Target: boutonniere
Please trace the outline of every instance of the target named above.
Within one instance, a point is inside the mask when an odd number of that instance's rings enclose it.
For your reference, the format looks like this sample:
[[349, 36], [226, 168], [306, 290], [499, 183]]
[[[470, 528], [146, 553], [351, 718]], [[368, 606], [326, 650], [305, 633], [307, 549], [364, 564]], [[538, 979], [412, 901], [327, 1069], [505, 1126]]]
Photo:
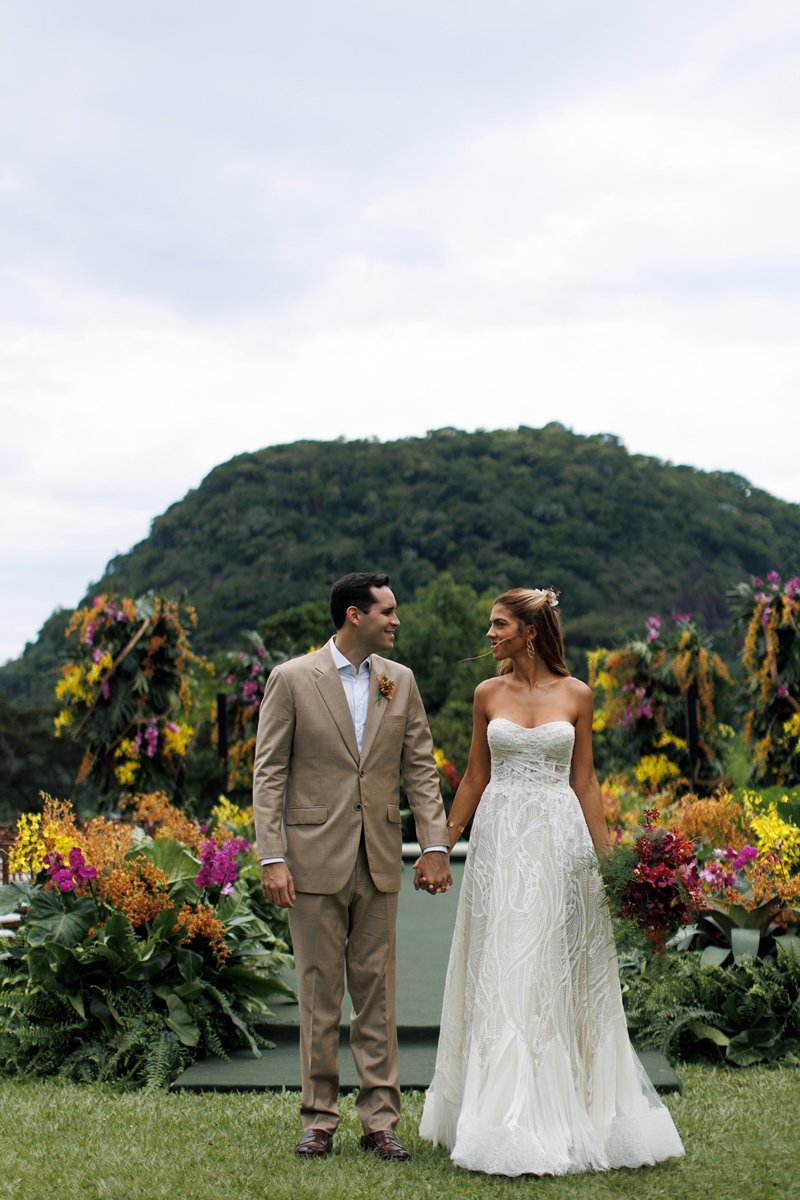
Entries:
[[392, 699], [395, 688], [395, 681], [385, 675], [381, 675], [377, 681], [377, 687], [378, 691], [377, 702], [379, 705], [385, 699], [388, 703]]

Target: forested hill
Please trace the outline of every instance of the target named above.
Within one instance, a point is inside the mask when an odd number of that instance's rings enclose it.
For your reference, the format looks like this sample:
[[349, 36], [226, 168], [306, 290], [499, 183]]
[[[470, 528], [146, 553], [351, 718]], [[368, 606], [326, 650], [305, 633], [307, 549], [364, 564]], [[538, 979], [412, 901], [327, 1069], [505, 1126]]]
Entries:
[[[199, 609], [198, 648], [209, 651], [237, 645], [240, 633], [268, 615], [326, 594], [332, 579], [351, 569], [387, 570], [401, 602], [444, 570], [482, 594], [515, 585], [555, 585], [562, 590], [562, 608], [572, 646], [591, 646], [639, 629], [646, 614], [675, 608], [701, 615], [712, 630], [723, 634], [729, 627], [726, 589], [751, 573], [797, 572], [800, 565], [800, 506], [779, 501], [733, 474], [708, 473], [631, 453], [612, 435], [579, 436], [555, 422], [544, 427], [469, 433], [448, 429], [388, 443], [368, 441], [299, 442], [241, 455], [214, 469], [199, 487], [154, 520], [149, 537], [110, 563], [97, 586], [132, 595], [151, 589], [187, 596]], [[3, 675], [18, 675], [25, 659], [0, 671], [0, 689], [12, 694]]]

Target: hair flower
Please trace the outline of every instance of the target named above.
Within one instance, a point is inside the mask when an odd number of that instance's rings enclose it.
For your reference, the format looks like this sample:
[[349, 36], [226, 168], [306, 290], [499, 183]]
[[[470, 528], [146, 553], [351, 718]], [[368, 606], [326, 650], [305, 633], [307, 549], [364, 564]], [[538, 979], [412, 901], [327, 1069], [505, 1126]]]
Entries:
[[552, 586], [544, 589], [531, 589], [532, 593], [538, 595], [543, 595], [546, 599], [548, 604], [553, 608], [558, 607], [559, 600], [558, 602], [559, 591]]

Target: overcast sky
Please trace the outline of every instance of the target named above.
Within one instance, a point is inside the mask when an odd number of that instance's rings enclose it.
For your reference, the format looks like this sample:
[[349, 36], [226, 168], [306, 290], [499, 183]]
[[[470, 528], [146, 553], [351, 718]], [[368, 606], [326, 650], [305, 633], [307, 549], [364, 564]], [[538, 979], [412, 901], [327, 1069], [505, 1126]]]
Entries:
[[302, 438], [402, 437], [445, 426], [498, 428], [560, 420], [578, 433], [616, 432], [630, 450], [714, 470], [734, 471], [782, 498], [800, 503], [800, 345], [800, 7], [795, 0], [281, 0], [3, 0], [0, 9], [0, 556], [0, 661], [18, 654], [56, 606], [73, 606], [111, 558], [145, 536], [152, 519], [232, 455]]

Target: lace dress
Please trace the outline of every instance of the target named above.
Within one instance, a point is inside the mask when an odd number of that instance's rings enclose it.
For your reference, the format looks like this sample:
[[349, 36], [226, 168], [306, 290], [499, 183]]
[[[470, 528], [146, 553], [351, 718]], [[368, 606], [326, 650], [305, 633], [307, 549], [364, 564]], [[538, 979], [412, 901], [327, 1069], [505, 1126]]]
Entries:
[[424, 1138], [449, 1148], [453, 1162], [468, 1169], [501, 1175], [550, 1174], [644, 1165], [685, 1153], [672, 1119], [656, 1094], [630, 1044], [622, 1004], [612, 931], [602, 881], [590, 867], [592, 844], [579, 802], [569, 783], [574, 731], [570, 722], [551, 722], [528, 730], [505, 719], [493, 719], [487, 729], [492, 758], [491, 779], [477, 809], [467, 855], [444, 994], [443, 1012], [434, 1078], [426, 1096], [420, 1132]]

